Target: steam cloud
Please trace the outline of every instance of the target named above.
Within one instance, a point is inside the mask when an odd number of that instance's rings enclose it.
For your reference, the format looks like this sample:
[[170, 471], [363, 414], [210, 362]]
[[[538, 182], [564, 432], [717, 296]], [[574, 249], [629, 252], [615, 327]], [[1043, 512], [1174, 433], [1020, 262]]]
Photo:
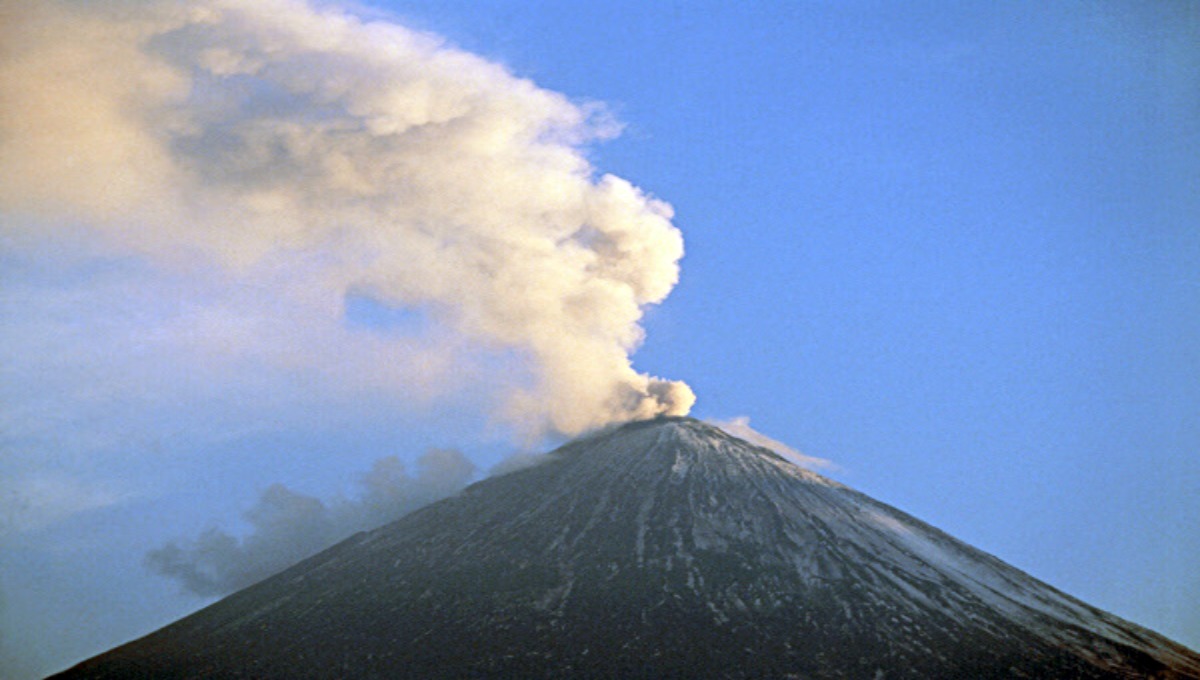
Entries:
[[221, 596], [249, 586], [357, 532], [381, 526], [431, 502], [453, 494], [465, 486], [475, 473], [476, 467], [457, 450], [432, 449], [418, 459], [418, 474], [410, 476], [399, 459], [393, 456], [376, 461], [371, 471], [362, 478], [362, 493], [359, 499], [328, 504], [316, 498], [295, 492], [280, 484], [271, 485], [245, 516], [253, 529], [249, 535], [240, 539], [220, 529], [210, 529], [186, 544], [170, 543], [147, 554], [146, 564], [153, 571], [176, 580], [187, 590], [202, 596]]
[[[0, 1], [0, 211], [19, 216], [0, 229], [10, 239], [98, 238], [108, 251], [147, 259], [160, 268], [187, 274], [214, 268], [264, 316], [288, 307], [290, 317], [334, 327], [344, 322], [346, 295], [364, 295], [392, 308], [416, 310], [471, 345], [516, 356], [524, 369], [504, 387], [500, 415], [532, 435], [549, 429], [572, 434], [612, 422], [687, 413], [695, 399], [687, 385], [637, 373], [629, 357], [642, 341], [642, 308], [664, 300], [676, 282], [683, 245], [669, 206], [613, 175], [598, 175], [585, 157], [585, 147], [619, 132], [602, 107], [579, 104], [514, 76], [502, 67], [401, 26], [295, 0], [106, 1], [97, 3]], [[287, 343], [285, 324], [258, 334], [258, 342]], [[272, 353], [277, 362], [295, 361], [298, 350]], [[409, 343], [406, 353], [434, 352], [425, 344]], [[437, 365], [435, 358], [416, 357], [415, 365]], [[208, 549], [218, 551], [224, 539], [213, 535]], [[395, 352], [380, 350], [381, 361], [395, 361]], [[294, 501], [280, 494], [277, 511]]]

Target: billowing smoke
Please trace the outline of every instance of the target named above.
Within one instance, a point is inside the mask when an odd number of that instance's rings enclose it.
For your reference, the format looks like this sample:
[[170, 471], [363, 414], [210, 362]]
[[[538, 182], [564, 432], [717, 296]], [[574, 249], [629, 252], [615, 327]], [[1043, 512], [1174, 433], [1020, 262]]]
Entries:
[[[92, 238], [110, 253], [144, 259], [181, 276], [217, 273], [231, 283], [181, 338], [218, 338], [220, 351], [253, 342], [287, 348], [262, 354], [290, 368], [312, 343], [287, 344], [290, 324], [342, 325], [347, 295], [366, 296], [389, 308], [415, 311], [441, 330], [521, 367], [501, 388], [499, 415], [531, 435], [548, 429], [570, 434], [612, 422], [688, 412], [695, 397], [686, 385], [637, 373], [629, 357], [642, 341], [642, 308], [663, 300], [676, 283], [683, 244], [669, 207], [616, 176], [598, 174], [585, 157], [586, 146], [620, 131], [601, 106], [577, 103], [514, 76], [503, 67], [398, 25], [299, 0], [94, 1], [88, 2], [0, 0], [0, 209], [10, 216], [2, 228], [11, 241]], [[434, 372], [443, 342], [393, 341], [414, 365]], [[287, 319], [250, 328], [246, 318]], [[394, 350], [380, 349], [380, 362], [396, 361]], [[221, 536], [212, 536], [207, 549], [222, 551]]]
[[376, 461], [371, 471], [363, 477], [361, 495], [356, 500], [343, 500], [327, 503], [276, 484], [264, 491], [256, 505], [244, 514], [252, 530], [246, 537], [239, 538], [215, 527], [182, 544], [170, 543], [149, 553], [145, 562], [153, 571], [176, 580], [187, 590], [202, 596], [225, 595], [255, 583], [357, 532], [381, 526], [433, 501], [453, 494], [465, 486], [476, 472], [475, 466], [458, 451], [446, 449], [432, 449], [418, 459], [416, 475], [409, 475], [398, 458], [391, 456]]

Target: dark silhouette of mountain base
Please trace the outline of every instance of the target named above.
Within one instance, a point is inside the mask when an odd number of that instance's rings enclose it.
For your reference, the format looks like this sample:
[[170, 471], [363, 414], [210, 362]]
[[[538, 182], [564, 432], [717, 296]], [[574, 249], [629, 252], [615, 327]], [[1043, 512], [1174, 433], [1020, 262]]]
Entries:
[[692, 419], [660, 419], [625, 426], [575, 441], [554, 452], [544, 464], [484, 481], [382, 528], [359, 535], [148, 636], [81, 663], [60, 678], [1200, 678], [1200, 655], [1147, 630], [1095, 609], [887, 505], [793, 465], [771, 452]]

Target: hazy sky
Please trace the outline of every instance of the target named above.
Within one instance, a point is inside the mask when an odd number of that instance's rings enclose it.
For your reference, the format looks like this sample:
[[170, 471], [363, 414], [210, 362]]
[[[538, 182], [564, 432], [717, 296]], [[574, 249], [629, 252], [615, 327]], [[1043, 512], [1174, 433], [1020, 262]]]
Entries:
[[1200, 201], [1200, 6], [1190, 2], [984, 3], [414, 2], [306, 5], [300, 2], [1, 2], [0, 7], [0, 575], [0, 676], [34, 678], [154, 629], [212, 600], [194, 594], [252, 577], [279, 538], [319, 525], [329, 537], [451, 489], [510, 455], [612, 419], [684, 410], [708, 419], [748, 418], [765, 435], [837, 466], [825, 473], [948, 531], [1075, 596], [1197, 648], [1200, 641]]

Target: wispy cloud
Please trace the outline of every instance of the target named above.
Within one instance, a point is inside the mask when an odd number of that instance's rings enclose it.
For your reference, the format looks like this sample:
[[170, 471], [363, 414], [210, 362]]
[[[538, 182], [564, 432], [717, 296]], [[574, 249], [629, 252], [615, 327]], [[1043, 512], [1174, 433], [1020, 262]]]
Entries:
[[9, 477], [0, 481], [0, 539], [6, 535], [32, 531], [46, 527], [78, 514], [111, 506], [130, 500], [134, 496], [129, 492], [116, 488], [111, 484], [87, 482], [67, 476], [43, 473]]
[[803, 467], [814, 470], [834, 470], [838, 469], [837, 465], [826, 459], [810, 456], [780, 441], [770, 437], [752, 428], [749, 416], [739, 416], [726, 420], [709, 420], [708, 422], [730, 434], [745, 440], [751, 443], [771, 450]]

